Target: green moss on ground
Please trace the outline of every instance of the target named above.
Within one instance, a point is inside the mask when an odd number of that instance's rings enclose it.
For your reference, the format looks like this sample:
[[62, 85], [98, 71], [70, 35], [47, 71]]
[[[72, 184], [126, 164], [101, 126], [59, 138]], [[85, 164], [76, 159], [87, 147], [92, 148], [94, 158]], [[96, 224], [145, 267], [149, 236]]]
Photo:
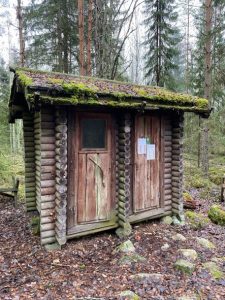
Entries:
[[185, 213], [186, 219], [191, 227], [196, 230], [206, 227], [210, 222], [209, 218], [205, 217], [203, 214], [194, 212], [192, 211], [186, 211]]
[[217, 185], [220, 185], [222, 182], [225, 172], [225, 168], [219, 167], [211, 167], [209, 170], [209, 177], [210, 181]]
[[183, 191], [183, 197], [184, 201], [189, 201], [189, 202], [193, 201], [193, 197], [189, 194], [191, 193], [188, 193], [186, 190], [184, 193]]
[[209, 272], [213, 278], [218, 280], [224, 278], [224, 274], [219, 267], [215, 262], [209, 261], [211, 262], [207, 262], [202, 265], [209, 271]]
[[218, 205], [215, 205], [211, 206], [211, 207], [208, 212], [208, 216], [211, 220], [213, 223], [223, 226], [225, 226], [225, 210], [221, 207], [223, 206]]

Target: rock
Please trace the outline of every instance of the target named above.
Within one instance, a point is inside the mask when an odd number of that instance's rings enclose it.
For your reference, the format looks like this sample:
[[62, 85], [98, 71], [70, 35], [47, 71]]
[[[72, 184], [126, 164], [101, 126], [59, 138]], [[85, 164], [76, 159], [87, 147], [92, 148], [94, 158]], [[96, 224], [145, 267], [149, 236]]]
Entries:
[[129, 253], [128, 253], [124, 255], [120, 258], [119, 263], [121, 265], [129, 265], [133, 263], [137, 263], [146, 261], [146, 258], [136, 253], [131, 253], [133, 252]]
[[162, 281], [163, 281], [163, 275], [159, 273], [137, 273], [139, 274], [131, 275], [130, 278], [136, 282], [149, 283], [158, 283]]
[[130, 223], [127, 222], [126, 224], [125, 222], [123, 227], [119, 227], [116, 231], [116, 233], [119, 238], [123, 238], [131, 235], [132, 231], [132, 227], [131, 227]]
[[211, 261], [209, 262], [207, 262], [202, 265], [209, 271], [209, 272], [214, 279], [220, 279], [224, 278], [224, 274], [221, 270], [220, 268], [215, 262]]
[[133, 292], [129, 290], [125, 291], [124, 291], [119, 294], [119, 299], [124, 300], [122, 299], [127, 300], [125, 299], [129, 300], [127, 299], [132, 300], [138, 300], [140, 299], [138, 295]]
[[133, 244], [130, 240], [128, 240], [119, 245], [116, 249], [116, 251], [119, 251], [125, 253], [135, 252], [135, 248]]
[[61, 250], [61, 246], [57, 243], [52, 243], [54, 244], [49, 244], [45, 245], [45, 249], [48, 251], [52, 251]]
[[197, 252], [193, 249], [179, 249], [179, 251], [183, 257], [191, 261], [195, 261], [198, 257], [198, 256]]
[[213, 223], [223, 226], [225, 226], [225, 211], [222, 207], [221, 205], [215, 205], [211, 206], [211, 207], [208, 212], [208, 216], [211, 220]]
[[204, 247], [204, 248], [211, 249], [215, 248], [215, 245], [211, 242], [208, 240], [204, 238], [196, 238], [197, 243]]
[[194, 212], [192, 211], [186, 211], [185, 215], [189, 224], [192, 228], [196, 230], [199, 229], [206, 227], [210, 222], [209, 218], [204, 216], [203, 214]]
[[182, 272], [187, 274], [190, 275], [192, 274], [195, 268], [195, 265], [192, 263], [183, 259], [180, 259], [175, 262], [175, 266], [178, 270], [182, 271]]
[[177, 226], [184, 225], [185, 225], [185, 219], [183, 215], [181, 215], [180, 217], [179, 215], [179, 219], [177, 216], [173, 216], [173, 225], [179, 225]]
[[161, 221], [162, 224], [170, 225], [174, 222], [173, 221], [172, 217], [168, 216], [166, 216], [162, 218]]
[[165, 243], [161, 248], [162, 251], [165, 251], [169, 249], [170, 247], [171, 246], [167, 243]]
[[181, 234], [178, 233], [173, 236], [172, 237], [173, 240], [176, 241], [186, 241], [186, 238]]

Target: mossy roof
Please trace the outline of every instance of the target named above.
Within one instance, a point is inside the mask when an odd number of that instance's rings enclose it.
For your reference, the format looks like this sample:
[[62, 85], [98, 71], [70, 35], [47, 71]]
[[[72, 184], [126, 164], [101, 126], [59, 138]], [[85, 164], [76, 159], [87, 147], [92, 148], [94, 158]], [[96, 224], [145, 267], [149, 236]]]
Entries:
[[[205, 114], [209, 114], [209, 108], [208, 101], [205, 99], [186, 94], [177, 93], [161, 88], [153, 86], [136, 85], [130, 83], [107, 80], [91, 77], [84, 77], [61, 73], [34, 70], [22, 68], [18, 68], [14, 70], [15, 76], [13, 85], [19, 86], [27, 101], [31, 106], [36, 102], [57, 105], [83, 105], [102, 106], [118, 108], [135, 109], [141, 109], [145, 110], [152, 109], [167, 109], [189, 111]], [[15, 88], [12, 88], [12, 93], [10, 103], [11, 106], [15, 101], [16, 96], [15, 92]]]

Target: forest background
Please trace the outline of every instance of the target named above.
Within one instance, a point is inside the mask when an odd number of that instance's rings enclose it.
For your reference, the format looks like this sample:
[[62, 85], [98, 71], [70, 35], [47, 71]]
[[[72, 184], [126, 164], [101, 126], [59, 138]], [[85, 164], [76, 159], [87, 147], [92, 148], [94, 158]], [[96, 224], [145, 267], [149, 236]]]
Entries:
[[[130, 82], [140, 84], [158, 85], [175, 91], [188, 93], [198, 96], [208, 98], [213, 109], [210, 118], [205, 121], [190, 113], [185, 116], [185, 126], [184, 149], [186, 188], [195, 187], [206, 187], [210, 189], [215, 185], [219, 185], [225, 172], [224, 162], [225, 150], [225, 4], [223, 0], [103, 0], [0, 0], [0, 40], [1, 44], [0, 65], [0, 186], [10, 186], [12, 176], [17, 176], [23, 184], [24, 167], [23, 160], [23, 151], [22, 122], [18, 121], [14, 124], [8, 124], [8, 102], [10, 94], [11, 76], [9, 72], [9, 65], [14, 66], [18, 65], [30, 68], [93, 76]], [[21, 198], [24, 190], [20, 190]]]

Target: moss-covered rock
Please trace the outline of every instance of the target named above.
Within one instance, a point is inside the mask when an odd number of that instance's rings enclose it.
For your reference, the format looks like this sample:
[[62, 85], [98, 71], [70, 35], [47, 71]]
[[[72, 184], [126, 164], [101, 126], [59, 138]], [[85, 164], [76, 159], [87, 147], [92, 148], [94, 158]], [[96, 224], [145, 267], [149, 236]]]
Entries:
[[186, 274], [191, 275], [193, 272], [195, 268], [195, 264], [192, 263], [188, 261], [183, 259], [180, 259], [175, 262], [175, 268]]
[[133, 292], [129, 290], [125, 291], [124, 291], [119, 294], [119, 299], [124, 300], [139, 300], [140, 298], [138, 295]]
[[184, 258], [190, 261], [195, 261], [198, 257], [198, 256], [197, 252], [193, 249], [179, 249], [179, 251]]
[[196, 230], [199, 229], [206, 227], [210, 222], [209, 218], [204, 216], [203, 214], [194, 212], [192, 211], [186, 211], [185, 213], [186, 219], [191, 227]]
[[131, 275], [130, 278], [134, 281], [140, 283], [158, 283], [163, 281], [163, 275], [159, 273], [137, 273], [139, 274]]
[[220, 279], [224, 278], [224, 274], [221, 270], [220, 268], [215, 262], [211, 261], [209, 262], [207, 262], [202, 265], [209, 271], [209, 272], [214, 279]]
[[193, 200], [193, 196], [192, 198], [191, 194], [186, 191], [184, 192], [183, 193], [183, 197], [184, 201], [192, 202]]
[[134, 263], [145, 262], [146, 260], [146, 258], [134, 252], [135, 253], [128, 253], [124, 255], [120, 258], [119, 263], [121, 265], [130, 265]]
[[186, 238], [181, 234], [178, 233], [173, 236], [172, 237], [173, 240], [176, 241], [186, 241]]
[[214, 249], [215, 247], [215, 245], [210, 241], [204, 238], [196, 238], [197, 243], [203, 247], [207, 249]]
[[225, 226], [225, 210], [221, 207], [223, 206], [218, 205], [215, 205], [211, 206], [208, 212], [208, 215], [212, 222], [219, 225], [224, 226]]
[[173, 220], [171, 216], [166, 216], [161, 219], [161, 223], [168, 225], [171, 225], [173, 222]]
[[135, 248], [133, 244], [130, 240], [128, 240], [124, 242], [117, 247], [116, 250], [117, 251], [125, 253], [135, 252]]
[[215, 168], [210, 168], [209, 171], [209, 177], [210, 181], [217, 185], [220, 185], [222, 182], [224, 176], [225, 170], [223, 168], [213, 167]]

